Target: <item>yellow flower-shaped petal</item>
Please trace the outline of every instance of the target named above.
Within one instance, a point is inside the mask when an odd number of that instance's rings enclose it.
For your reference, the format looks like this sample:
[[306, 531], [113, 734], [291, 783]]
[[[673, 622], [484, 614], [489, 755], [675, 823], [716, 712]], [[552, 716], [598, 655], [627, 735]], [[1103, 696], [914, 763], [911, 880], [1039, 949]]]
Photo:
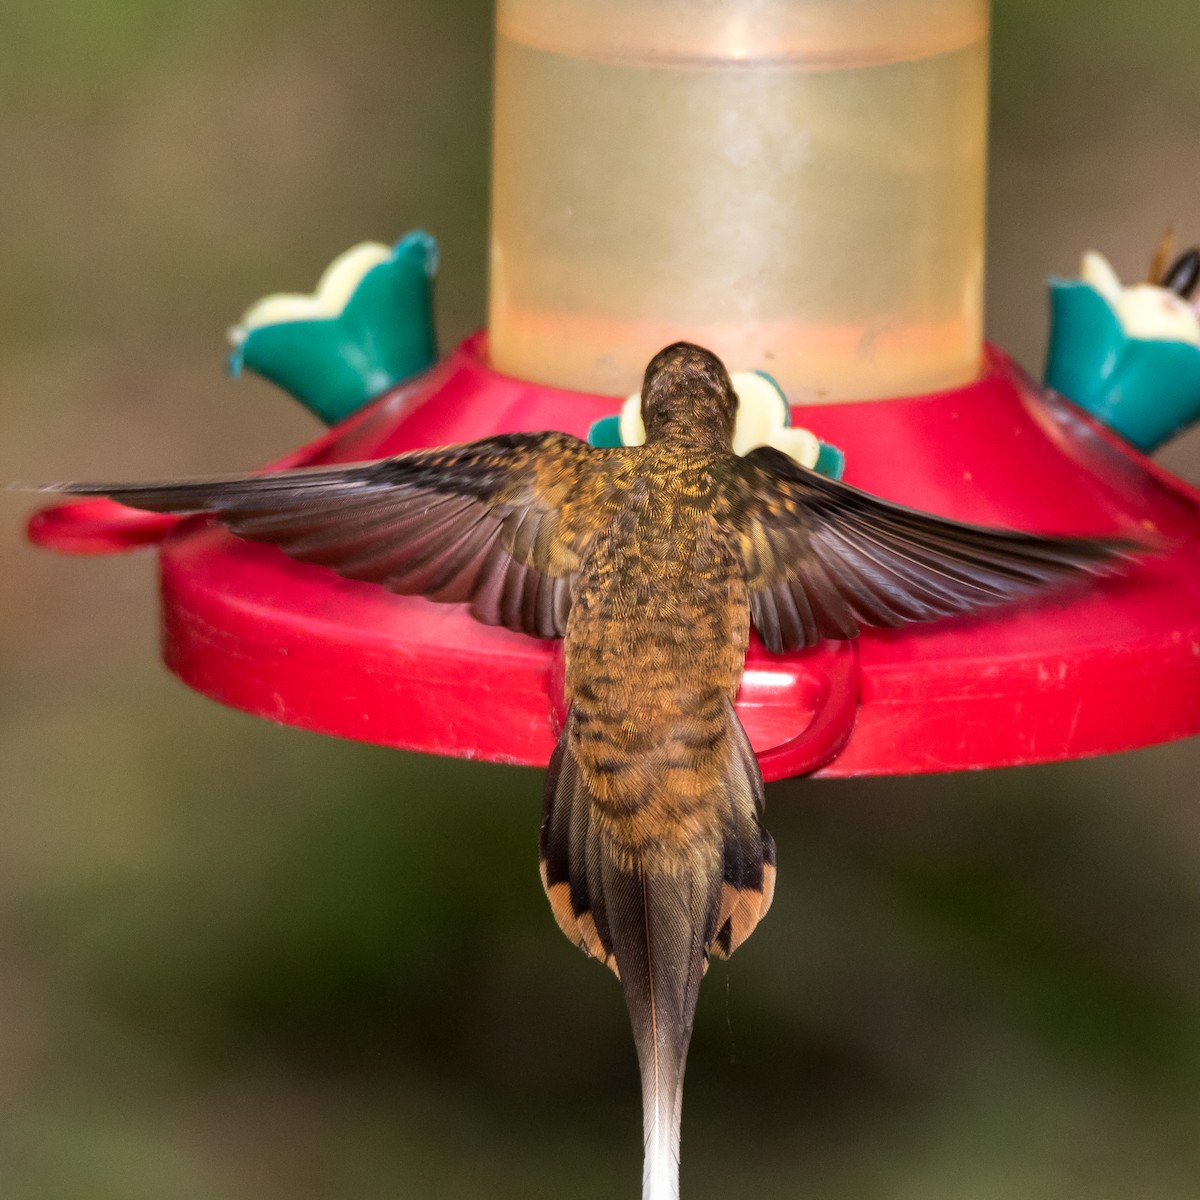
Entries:
[[1108, 260], [1098, 252], [1090, 251], [1083, 255], [1080, 279], [1091, 286], [1111, 305], [1128, 337], [1150, 340], [1180, 341], [1200, 346], [1200, 318], [1190, 303], [1171, 289], [1151, 284], [1123, 285]]
[[370, 270], [388, 261], [394, 253], [393, 247], [377, 242], [362, 242], [336, 257], [325, 270], [312, 294], [277, 293], [261, 298], [246, 311], [241, 321], [229, 331], [230, 343], [240, 345], [253, 329], [286, 322], [330, 318], [339, 316], [359, 285]]

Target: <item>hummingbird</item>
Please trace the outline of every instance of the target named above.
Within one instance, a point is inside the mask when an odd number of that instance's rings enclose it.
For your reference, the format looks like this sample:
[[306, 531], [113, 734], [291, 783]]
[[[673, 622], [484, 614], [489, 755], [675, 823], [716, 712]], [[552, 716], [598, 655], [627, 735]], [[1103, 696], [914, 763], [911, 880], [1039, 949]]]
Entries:
[[237, 536], [274, 544], [287, 554], [396, 591], [469, 606], [475, 619], [545, 639], [564, 638], [566, 721], [549, 765], [540, 833], [540, 873], [554, 917], [570, 941], [618, 975], [630, 1017], [641, 1075], [645, 1142], [643, 1200], [677, 1200], [682, 1083], [701, 980], [712, 957], [726, 958], [747, 938], [772, 904], [776, 846], [763, 824], [764, 786], [756, 758], [734, 707], [752, 626], [775, 654], [857, 636], [863, 626], [892, 628], [1026, 599], [1072, 576], [1108, 574], [1146, 548], [1116, 537], [1043, 536], [968, 525], [890, 503], [806, 469], [769, 446], [739, 457], [730, 450], [738, 401], [722, 361], [699, 346], [680, 341], [658, 352], [646, 369], [640, 398], [647, 440], [641, 447], [596, 448], [562, 432], [515, 433], [363, 463], [183, 482], [51, 485], [47, 490], [98, 497], [161, 513], [211, 513]]

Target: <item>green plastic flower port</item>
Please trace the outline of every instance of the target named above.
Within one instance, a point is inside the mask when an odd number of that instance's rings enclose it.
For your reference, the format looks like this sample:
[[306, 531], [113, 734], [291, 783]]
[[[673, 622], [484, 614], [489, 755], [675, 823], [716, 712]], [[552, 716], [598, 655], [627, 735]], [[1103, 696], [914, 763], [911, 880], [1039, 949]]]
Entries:
[[413, 231], [392, 247], [377, 243], [363, 243], [345, 252], [328, 267], [312, 295], [271, 295], [255, 303], [231, 332], [230, 370], [237, 377], [244, 366], [285, 389], [327, 425], [334, 425], [389, 389], [429, 367], [438, 357], [431, 299], [438, 258], [435, 240], [424, 231]]
[[1050, 280], [1052, 319], [1045, 383], [1101, 420], [1138, 449], [1149, 453], [1200, 418], [1200, 345], [1174, 305], [1164, 316], [1161, 334], [1147, 315], [1147, 302], [1155, 298], [1145, 293], [1165, 291], [1145, 285], [1124, 290], [1104, 273], [1107, 264], [1084, 261], [1088, 280]]

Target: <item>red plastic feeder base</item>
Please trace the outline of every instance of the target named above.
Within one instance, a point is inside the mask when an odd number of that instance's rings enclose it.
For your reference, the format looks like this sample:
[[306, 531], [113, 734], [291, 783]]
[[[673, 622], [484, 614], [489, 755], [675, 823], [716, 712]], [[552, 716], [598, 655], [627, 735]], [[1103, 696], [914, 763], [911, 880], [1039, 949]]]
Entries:
[[[1171, 549], [1121, 577], [1078, 587], [1032, 605], [976, 618], [864, 635], [856, 642], [774, 657], [753, 640], [737, 707], [769, 780], [822, 767], [825, 776], [935, 772], [1044, 762], [1129, 749], [1200, 733], [1200, 494], [1147, 460], [1067, 402], [1036, 387], [1005, 355], [990, 349], [983, 378], [959, 390], [880, 402], [803, 407], [795, 419], [846, 452], [846, 481], [892, 500], [963, 520], [1042, 532], [1158, 534]], [[175, 523], [103, 501], [50, 509], [33, 517], [29, 534], [38, 543], [73, 553], [104, 553], [160, 540], [166, 664], [186, 683], [221, 702], [287, 724], [391, 747], [476, 759], [542, 766], [553, 748], [560, 704], [558, 646], [476, 624], [463, 609], [400, 596], [289, 559], [272, 547], [241, 542], [202, 517]], [[616, 412], [618, 401], [525, 383], [489, 369], [482, 335], [470, 339], [431, 371], [386, 396], [278, 466], [362, 460], [504, 432], [553, 428], [584, 436], [593, 420]]]

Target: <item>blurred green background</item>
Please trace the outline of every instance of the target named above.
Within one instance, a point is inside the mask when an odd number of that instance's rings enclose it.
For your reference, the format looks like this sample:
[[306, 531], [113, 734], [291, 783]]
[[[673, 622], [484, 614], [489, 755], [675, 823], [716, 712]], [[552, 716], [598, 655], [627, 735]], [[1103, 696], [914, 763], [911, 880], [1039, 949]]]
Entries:
[[[0, 1190], [4, 1200], [299, 1200], [636, 1195], [641, 1150], [634, 1059], [616, 982], [562, 941], [541, 894], [534, 863], [541, 773], [435, 761], [322, 739], [229, 712], [184, 690], [157, 664], [152, 556], [72, 562], [24, 547], [20, 527], [27, 500], [9, 495], [0, 510]], [[782, 866], [775, 911], [731, 964], [713, 969], [703, 992], [685, 1105], [684, 1195], [925, 1200], [1192, 1198], [1200, 1194], [1200, 749], [1193, 743], [1094, 762], [966, 777], [777, 785], [767, 793]], [[331, 256], [356, 240], [428, 226], [443, 244], [438, 308], [444, 346], [483, 321], [491, 7], [483, 0], [257, 0], [8, 0], [0, 15], [0, 478], [136, 477], [250, 468], [309, 438], [316, 426], [294, 403], [256, 380], [224, 377], [222, 332], [251, 299], [276, 288], [306, 290]], [[996, 0], [989, 334], [1037, 369], [1045, 335], [1043, 276], [1095, 245], [1127, 275], [1141, 272], [1166, 220], [1200, 241], [1200, 27], [1193, 0]], [[1200, 479], [1200, 439], [1186, 437], [1163, 456], [1177, 471]]]

